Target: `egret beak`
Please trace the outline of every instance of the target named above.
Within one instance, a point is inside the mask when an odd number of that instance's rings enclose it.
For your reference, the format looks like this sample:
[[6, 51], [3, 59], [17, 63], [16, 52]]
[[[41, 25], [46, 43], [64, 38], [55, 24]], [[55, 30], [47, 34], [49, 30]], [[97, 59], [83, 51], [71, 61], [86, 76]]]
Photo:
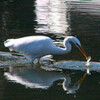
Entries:
[[87, 74], [87, 72], [85, 72], [85, 73], [82, 77], [78, 82], [81, 84], [85, 78]]
[[86, 59], [87, 61], [88, 59], [88, 57], [85, 52], [83, 48], [77, 44], [77, 46], [85, 57]]

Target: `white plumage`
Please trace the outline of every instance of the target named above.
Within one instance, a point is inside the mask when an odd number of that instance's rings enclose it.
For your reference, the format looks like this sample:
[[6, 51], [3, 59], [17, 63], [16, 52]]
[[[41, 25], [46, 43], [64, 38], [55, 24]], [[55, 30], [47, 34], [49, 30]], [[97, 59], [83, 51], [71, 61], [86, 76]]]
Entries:
[[46, 55], [52, 55], [65, 54], [70, 52], [71, 50], [71, 46], [70, 42], [73, 42], [81, 51], [86, 58], [87, 60], [87, 56], [84, 51], [81, 47], [81, 43], [80, 42], [77, 38], [72, 36], [67, 36], [69, 37], [65, 38], [63, 44], [64, 42], [64, 47], [66, 48], [61, 48], [56, 46], [53, 42], [52, 39], [46, 36], [26, 36], [28, 37], [24, 37], [15, 39], [9, 39], [4, 42], [5, 47], [7, 47], [11, 50], [16, 51], [29, 55], [32, 59], [33, 63], [35, 59], [38, 58], [39, 58]]

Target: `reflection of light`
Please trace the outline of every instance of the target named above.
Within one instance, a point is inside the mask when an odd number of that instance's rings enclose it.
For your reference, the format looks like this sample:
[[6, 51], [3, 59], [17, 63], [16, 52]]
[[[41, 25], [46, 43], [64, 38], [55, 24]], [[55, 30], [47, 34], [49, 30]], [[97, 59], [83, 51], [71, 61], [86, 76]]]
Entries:
[[96, 15], [100, 15], [100, 0], [89, 0], [91, 1], [87, 0], [82, 0], [84, 1], [76, 0], [69, 0], [71, 1], [72, 9], [73, 11], [77, 11], [82, 13], [80, 14], [85, 14]]
[[36, 11], [35, 9], [36, 15], [36, 20], [38, 24], [37, 28], [36, 26], [36, 31], [40, 33], [46, 32], [47, 33], [59, 33], [63, 34], [61, 33], [65, 34], [67, 30], [68, 25], [67, 20], [67, 7], [66, 7], [67, 5], [66, 0], [43, 0], [41, 3], [41, 0], [37, 0], [36, 3]]
[[36, 15], [36, 20], [38, 24], [37, 29], [36, 27], [36, 31], [41, 33], [48, 32], [48, 25], [47, 27], [48, 23], [49, 11], [48, 5], [49, 7], [49, 0], [45, 0], [41, 1], [42, 0], [36, 0], [36, 6], [35, 4], [36, 8], [36, 11], [35, 9]]
[[66, 5], [67, 5], [65, 2], [65, 0], [54, 0], [56, 1], [52, 0], [50, 2], [50, 14], [49, 12], [50, 16], [49, 21], [50, 30], [51, 32], [60, 33], [64, 33], [65, 34], [67, 30], [68, 25], [66, 24], [68, 24], [67, 21], [66, 17], [67, 15], [67, 9]]

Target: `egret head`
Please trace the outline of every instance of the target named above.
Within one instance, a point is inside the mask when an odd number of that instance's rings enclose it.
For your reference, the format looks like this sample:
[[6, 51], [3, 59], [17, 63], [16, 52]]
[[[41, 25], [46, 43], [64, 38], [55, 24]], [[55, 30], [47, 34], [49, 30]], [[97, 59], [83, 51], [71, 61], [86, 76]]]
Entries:
[[87, 61], [88, 57], [85, 52], [81, 45], [80, 41], [75, 37], [71, 36], [69, 36], [64, 40], [66, 45], [66, 43], [68, 43], [72, 42], [73, 43], [77, 46], [84, 56], [85, 56], [85, 57]]

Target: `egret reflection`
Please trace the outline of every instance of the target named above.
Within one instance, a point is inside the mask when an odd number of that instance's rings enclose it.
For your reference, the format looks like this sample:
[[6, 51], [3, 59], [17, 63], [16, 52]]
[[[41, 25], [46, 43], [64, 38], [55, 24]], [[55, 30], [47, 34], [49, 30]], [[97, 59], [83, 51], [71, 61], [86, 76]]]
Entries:
[[71, 78], [66, 75], [59, 72], [53, 71], [55, 72], [51, 71], [46, 71], [40, 68], [32, 68], [31, 66], [29, 67], [30, 66], [26, 67], [16, 67], [10, 66], [9, 68], [9, 72], [5, 72], [4, 74], [8, 80], [10, 80], [14, 82], [19, 83], [26, 86], [26, 87], [35, 88], [39, 88], [46, 89], [53, 85], [54, 82], [58, 80], [63, 80], [61, 79], [66, 78], [67, 82], [65, 83], [67, 83], [71, 80], [69, 79]]
[[[70, 74], [66, 72], [66, 73], [61, 70], [62, 69], [66, 71], [71, 70], [78, 70], [87, 72], [86, 71], [86, 62], [82, 61], [70, 61], [56, 62], [50, 63], [49, 57], [46, 57], [49, 59], [44, 58], [40, 59], [40, 60], [42, 64], [38, 67], [34, 67], [30, 65], [30, 60], [25, 58], [24, 56], [20, 57], [15, 56], [11, 56], [10, 53], [6, 53], [2, 52], [1, 51], [0, 56], [3, 60], [0, 63], [2, 62], [2, 64], [0, 64], [0, 66], [3, 66], [5, 68], [6, 65], [7, 70], [8, 71], [4, 72], [4, 76], [7, 77], [5, 78], [11, 82], [15, 82], [13, 83], [24, 85], [25, 87], [41, 89], [48, 89], [56, 82], [60, 83], [59, 82], [59, 80], [62, 80], [62, 87], [67, 94], [72, 94], [77, 93], [77, 92], [80, 88], [81, 83], [82, 83], [85, 78], [87, 74], [86, 72], [82, 77], [83, 78], [77, 79], [78, 80], [73, 82], [72, 76], [76, 77], [71, 73]], [[89, 69], [91, 71], [100, 71], [100, 63], [98, 62], [90, 62]], [[12, 62], [9, 62], [9, 60], [12, 60]], [[6, 64], [5, 62], [6, 60]]]
[[4, 73], [4, 75], [8, 81], [9, 80], [11, 82], [12, 82], [23, 85], [26, 87], [32, 88], [47, 89], [51, 87], [54, 83], [55, 82], [57, 81], [58, 83], [58, 80], [63, 80], [62, 85], [62, 86], [64, 90], [67, 94], [71, 93], [70, 94], [76, 93], [77, 91], [80, 87], [80, 85], [84, 79], [86, 75], [81, 78], [81, 81], [80, 78], [77, 82], [73, 83], [72, 84], [71, 77], [70, 78], [71, 74], [69, 75], [68, 73], [68, 76], [66, 72], [66, 74], [64, 73], [62, 73], [58, 71], [49, 71], [39, 68], [34, 68], [34, 69], [30, 66], [21, 67], [17, 66], [16, 67], [12, 66], [9, 66], [9, 71]]
[[84, 80], [87, 74], [88, 73], [83, 73], [85, 74], [81, 77], [82, 78], [77, 81], [73, 83], [71, 81], [68, 85], [66, 82], [66, 79], [64, 77], [63, 88], [67, 93], [68, 94], [73, 94], [77, 92], [77, 90], [79, 90], [81, 84]]

